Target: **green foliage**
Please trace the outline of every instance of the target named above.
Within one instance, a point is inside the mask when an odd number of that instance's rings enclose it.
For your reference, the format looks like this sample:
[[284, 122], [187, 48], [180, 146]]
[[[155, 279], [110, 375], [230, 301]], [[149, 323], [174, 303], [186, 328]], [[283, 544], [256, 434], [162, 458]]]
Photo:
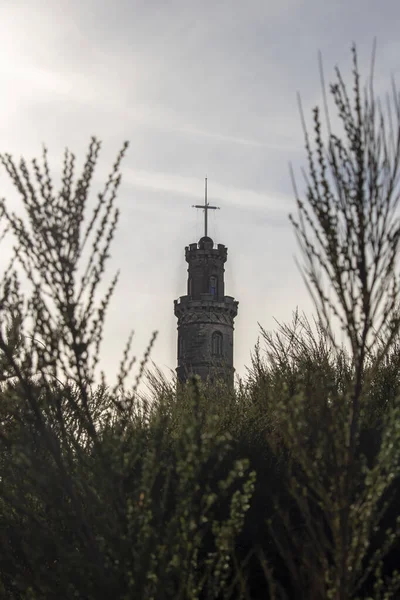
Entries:
[[[398, 523], [388, 530], [385, 542], [371, 555], [371, 544], [387, 508], [388, 495], [400, 473], [400, 453], [399, 405], [397, 397], [381, 414], [378, 449], [368, 462], [360, 440], [369, 424], [371, 383], [399, 333], [397, 256], [400, 228], [398, 219], [400, 148], [400, 98], [395, 89], [386, 113], [374, 96], [372, 78], [362, 93], [355, 48], [353, 48], [354, 96], [350, 99], [339, 70], [336, 83], [330, 87], [343, 136], [333, 133], [327, 113], [328, 141], [324, 143], [319, 109], [314, 110], [315, 149], [312, 148], [307, 131], [304, 126], [309, 168], [304, 202], [297, 193], [298, 219], [291, 217], [305, 261], [304, 276], [315, 302], [319, 325], [329, 345], [329, 352], [336, 364], [342, 363], [343, 351], [336, 343], [333, 328], [335, 317], [346, 337], [350, 348], [349, 367], [340, 387], [332, 378], [317, 383], [317, 394], [311, 394], [301, 377], [296, 389], [286, 388], [277, 406], [279, 425], [284, 445], [293, 458], [287, 488], [305, 524], [300, 534], [293, 534], [290, 514], [285, 515], [285, 527], [299, 558], [295, 563], [289, 560], [291, 575], [297, 589], [309, 589], [309, 597], [343, 599], [356, 597], [372, 572], [376, 577], [375, 595], [381, 589], [390, 598], [389, 587], [383, 585], [381, 575], [383, 558], [400, 534]], [[396, 574], [393, 580], [393, 595], [400, 584]], [[289, 559], [289, 552], [282, 546], [282, 554]]]

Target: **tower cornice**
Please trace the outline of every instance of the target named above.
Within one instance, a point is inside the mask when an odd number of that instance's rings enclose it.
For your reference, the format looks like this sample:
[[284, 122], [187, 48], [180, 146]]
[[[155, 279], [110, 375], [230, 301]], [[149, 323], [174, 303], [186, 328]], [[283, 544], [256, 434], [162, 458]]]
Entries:
[[183, 296], [174, 301], [174, 312], [182, 324], [184, 320], [188, 320], [188, 316], [192, 318], [191, 322], [214, 322], [219, 319], [218, 315], [223, 315], [231, 321], [236, 317], [238, 310], [238, 304], [240, 303], [229, 296], [224, 296], [224, 301], [220, 302], [215, 300], [208, 293], [207, 296], [199, 301], [194, 301], [188, 296]]

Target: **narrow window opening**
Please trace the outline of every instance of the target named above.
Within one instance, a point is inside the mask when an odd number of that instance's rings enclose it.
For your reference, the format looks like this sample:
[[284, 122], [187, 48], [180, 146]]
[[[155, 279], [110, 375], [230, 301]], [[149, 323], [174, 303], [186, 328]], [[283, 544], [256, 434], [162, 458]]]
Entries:
[[182, 358], [184, 353], [184, 339], [181, 333], [178, 337], [178, 358]]
[[215, 276], [211, 276], [210, 279], [210, 294], [216, 296], [217, 294], [217, 277]]
[[222, 344], [223, 340], [222, 334], [219, 332], [214, 332], [212, 336], [212, 354], [215, 356], [222, 356], [223, 350]]

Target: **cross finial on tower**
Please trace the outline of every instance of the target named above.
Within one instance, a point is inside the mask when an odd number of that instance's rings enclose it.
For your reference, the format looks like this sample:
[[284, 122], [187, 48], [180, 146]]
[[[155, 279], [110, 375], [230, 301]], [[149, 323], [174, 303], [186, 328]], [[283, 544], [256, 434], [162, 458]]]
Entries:
[[204, 232], [205, 237], [207, 237], [208, 215], [208, 210], [213, 210], [220, 209], [220, 207], [214, 206], [210, 206], [207, 201], [207, 176], [205, 179], [205, 198], [204, 205], [192, 205], [192, 207], [204, 209], [204, 220], [205, 234]]

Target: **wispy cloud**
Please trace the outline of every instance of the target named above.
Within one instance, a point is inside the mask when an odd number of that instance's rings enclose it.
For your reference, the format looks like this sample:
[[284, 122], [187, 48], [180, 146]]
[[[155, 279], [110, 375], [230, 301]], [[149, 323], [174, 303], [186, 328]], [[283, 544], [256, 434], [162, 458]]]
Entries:
[[[153, 171], [144, 171], [127, 168], [123, 170], [123, 183], [131, 186], [163, 192], [190, 198], [194, 201], [202, 200], [204, 187], [204, 178], [195, 178], [183, 177], [178, 175]], [[246, 207], [247, 211], [266, 207], [273, 212], [287, 209], [288, 203], [293, 200], [284, 195], [275, 193], [271, 199], [268, 194], [254, 191], [249, 189], [242, 189], [235, 186], [227, 186], [215, 181], [210, 180], [208, 185], [209, 197], [214, 201], [223, 202], [225, 205]]]

